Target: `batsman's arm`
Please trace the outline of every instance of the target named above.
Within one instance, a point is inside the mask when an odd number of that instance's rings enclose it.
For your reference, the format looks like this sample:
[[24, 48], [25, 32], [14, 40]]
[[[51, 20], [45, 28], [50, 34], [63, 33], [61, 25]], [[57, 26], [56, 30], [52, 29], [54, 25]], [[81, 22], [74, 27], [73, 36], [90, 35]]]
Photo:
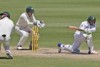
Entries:
[[[92, 33], [91, 30], [87, 29], [83, 29], [73, 26], [69, 26], [66, 28], [73, 30], [78, 30], [83, 32], [87, 34], [91, 34]], [[93, 29], [93, 31], [94, 31], [94, 30]]]

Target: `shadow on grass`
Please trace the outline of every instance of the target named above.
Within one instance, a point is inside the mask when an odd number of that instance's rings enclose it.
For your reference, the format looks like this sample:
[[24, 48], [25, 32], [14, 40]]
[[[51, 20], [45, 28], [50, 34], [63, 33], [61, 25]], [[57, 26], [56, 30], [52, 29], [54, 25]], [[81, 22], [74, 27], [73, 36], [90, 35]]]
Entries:
[[67, 54], [65, 55], [69, 54], [73, 54], [76, 55], [74, 54], [81, 55], [89, 55], [91, 54], [80, 52], [82, 53], [76, 53], [64, 52], [59, 53], [57, 52], [43, 52], [43, 54]]
[[0, 59], [11, 59], [13, 58], [4, 57], [0, 57]]
[[90, 55], [88, 53], [84, 53], [80, 52], [82, 53], [71, 53], [74, 54], [85, 55]]

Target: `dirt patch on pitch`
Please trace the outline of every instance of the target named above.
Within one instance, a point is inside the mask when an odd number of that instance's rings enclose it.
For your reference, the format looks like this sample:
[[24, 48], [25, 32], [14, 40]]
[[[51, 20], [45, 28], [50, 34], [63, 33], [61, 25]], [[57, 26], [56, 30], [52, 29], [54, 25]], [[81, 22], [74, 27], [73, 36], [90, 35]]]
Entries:
[[[82, 50], [80, 54], [73, 54], [69, 52], [65, 51], [62, 51], [62, 53], [58, 53], [58, 49], [56, 48], [40, 48], [36, 51], [34, 51], [26, 49], [20, 50], [16, 50], [16, 48], [12, 47], [11, 50], [13, 55], [16, 56], [26, 56], [39, 57], [63, 57], [67, 58], [80, 59], [99, 59], [100, 61], [100, 53], [99, 55], [100, 51], [98, 51], [98, 54], [87, 54], [87, 51], [86, 50]], [[2, 49], [1, 54], [2, 57], [5, 52], [4, 49]]]

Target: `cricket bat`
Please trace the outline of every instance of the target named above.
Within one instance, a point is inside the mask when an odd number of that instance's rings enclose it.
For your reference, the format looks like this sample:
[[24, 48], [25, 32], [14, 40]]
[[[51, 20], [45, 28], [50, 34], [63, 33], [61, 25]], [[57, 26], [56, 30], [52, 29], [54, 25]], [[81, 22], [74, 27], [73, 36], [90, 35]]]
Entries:
[[73, 26], [67, 26], [68, 29], [75, 30], [84, 31], [84, 30], [77, 28], [79, 27]]

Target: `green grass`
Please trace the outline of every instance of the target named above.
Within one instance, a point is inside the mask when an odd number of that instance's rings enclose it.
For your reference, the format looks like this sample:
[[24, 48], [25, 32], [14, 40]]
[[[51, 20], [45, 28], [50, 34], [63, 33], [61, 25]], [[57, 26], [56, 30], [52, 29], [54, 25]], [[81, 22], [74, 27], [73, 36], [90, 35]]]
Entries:
[[99, 62], [100, 64], [100, 61], [92, 60], [85, 60], [87, 59], [83, 60], [85, 59], [81, 60], [83, 59], [77, 59], [79, 60], [75, 59], [63, 58], [53, 58], [39, 57], [16, 57], [12, 60], [4, 60], [6, 59], [0, 60], [0, 66], [3, 67], [67, 67], [65, 66], [70, 67], [95, 67], [93, 66], [99, 67], [100, 66]]
[[[40, 20], [44, 20], [46, 24], [46, 26], [45, 28], [41, 28], [40, 31], [39, 47], [50, 47], [57, 48], [56, 45], [59, 42], [61, 42], [65, 44], [69, 43], [72, 44], [73, 42], [73, 37], [74, 31], [66, 29], [66, 26], [72, 25], [77, 26], [79, 26], [82, 21], [86, 20], [88, 16], [92, 15], [96, 17], [97, 19], [97, 30], [93, 35], [94, 40], [93, 40], [95, 47], [96, 50], [99, 50], [100, 46], [99, 47], [100, 41], [99, 42], [100, 25], [100, 14], [100, 0], [0, 0], [0, 12], [5, 11], [9, 11], [11, 14], [11, 19], [14, 21], [15, 25], [21, 13], [25, 11], [25, 9], [27, 6], [31, 6], [34, 7], [35, 11], [35, 13], [36, 19]], [[47, 58], [27, 57], [17, 57], [15, 56], [13, 60], [4, 59], [0, 59], [0, 67], [45, 67], [67, 67], [65, 66], [72, 67], [95, 67], [93, 66], [99, 67], [100, 65], [99, 63], [100, 61], [94, 60], [76, 60], [72, 58], [73, 59], [63, 58]], [[17, 43], [19, 39], [19, 35], [14, 31], [12, 33], [11, 46], [16, 46]], [[32, 37], [29, 37], [24, 45], [24, 46], [28, 46], [29, 42], [31, 38]], [[81, 47], [81, 49], [86, 49], [87, 51], [87, 46], [84, 42]]]

